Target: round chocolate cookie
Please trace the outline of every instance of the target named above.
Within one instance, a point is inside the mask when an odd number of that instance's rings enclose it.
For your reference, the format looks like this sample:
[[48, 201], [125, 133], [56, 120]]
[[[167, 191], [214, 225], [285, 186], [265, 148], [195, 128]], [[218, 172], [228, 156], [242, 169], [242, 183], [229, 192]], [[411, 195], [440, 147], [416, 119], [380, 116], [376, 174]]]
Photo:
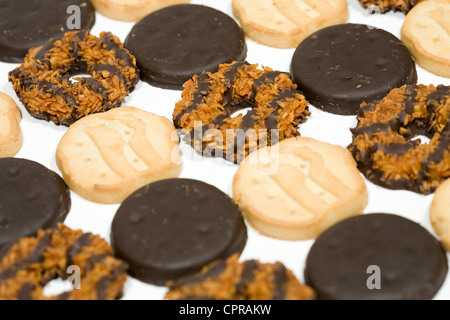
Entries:
[[136, 58], [141, 73], [142, 79], [152, 85], [163, 88], [181, 90], [183, 84], [195, 75], [206, 71], [215, 72], [219, 68], [219, 64], [245, 60], [247, 50], [244, 33], [233, 19], [220, 11], [205, 6], [188, 4], [171, 6], [152, 13], [141, 20], [134, 26], [125, 41], [125, 46]]
[[396, 215], [376, 213], [358, 216], [347, 219], [333, 226], [322, 234], [316, 241], [311, 248], [306, 261], [305, 274], [305, 282], [315, 289], [319, 299], [348, 300], [417, 300], [432, 299], [443, 284], [448, 271], [448, 264], [446, 254], [441, 244], [425, 228], [410, 220]]
[[0, 248], [18, 240], [20, 238], [34, 236], [38, 229], [54, 228], [58, 222], [64, 221], [71, 207], [70, 191], [60, 176], [42, 165], [36, 162], [30, 160], [15, 158], [0, 158]]
[[[89, 29], [95, 24], [95, 13], [94, 8], [89, 0], [34, 0], [20, 1], [0, 0], [0, 61], [19, 63], [22, 62], [29, 49], [35, 47], [42, 45], [47, 42], [50, 38], [58, 38], [68, 31], [73, 31], [68, 27], [80, 27], [80, 29]], [[79, 10], [81, 16], [77, 16]]]
[[417, 74], [414, 62], [408, 50], [398, 38], [386, 31], [365, 25], [357, 24], [342, 24], [320, 30], [307, 38], [297, 47], [292, 60], [291, 73], [309, 102], [316, 107], [328, 112], [343, 115], [355, 115], [362, 102], [371, 103], [383, 97], [392, 89], [407, 84], [415, 84], [417, 80]]
[[129, 263], [129, 274], [144, 282], [163, 286], [169, 281], [198, 272], [204, 266], [217, 259], [226, 258], [235, 253], [241, 253], [246, 243], [247, 237], [247, 230], [242, 216], [237, 207], [227, 195], [214, 187], [200, 181], [185, 179], [169, 179], [159, 181], [148, 185], [138, 190], [127, 198], [119, 208], [113, 220], [111, 230], [111, 243], [117, 256]]

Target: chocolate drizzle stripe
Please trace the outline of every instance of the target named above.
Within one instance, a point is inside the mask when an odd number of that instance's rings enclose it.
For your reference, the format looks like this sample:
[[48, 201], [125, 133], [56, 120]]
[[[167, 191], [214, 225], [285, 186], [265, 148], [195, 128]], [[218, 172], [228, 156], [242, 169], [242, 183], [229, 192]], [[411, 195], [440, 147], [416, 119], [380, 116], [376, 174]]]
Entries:
[[289, 78], [290, 77], [289, 73], [277, 71], [271, 71], [266, 73], [265, 73], [259, 78], [255, 80], [252, 86], [252, 91], [251, 98], [254, 98], [260, 89], [263, 85], [268, 85], [270, 81], [271, 82], [274, 82], [276, 78], [282, 74], [286, 74]]
[[389, 124], [383, 123], [375, 123], [368, 126], [365, 126], [357, 128], [351, 129], [352, 133], [355, 135], [367, 134], [367, 135], [371, 136], [375, 133], [380, 132], [384, 132], [388, 133], [391, 128]]
[[175, 289], [180, 288], [186, 285], [195, 285], [203, 282], [209, 279], [217, 279], [225, 270], [227, 266], [226, 261], [220, 260], [212, 265], [205, 273], [201, 273], [188, 277], [179, 280], [173, 284], [170, 288], [171, 290]]
[[17, 295], [17, 298], [20, 300], [32, 300], [32, 293], [36, 286], [32, 283], [27, 282], [22, 286]]
[[106, 32], [101, 39], [107, 50], [112, 51], [114, 51], [116, 56], [119, 60], [124, 61], [124, 66], [129, 66], [127, 67], [135, 68], [135, 67], [132, 60], [131, 59], [130, 55], [123, 49], [114, 41], [113, 36], [110, 32]]
[[186, 114], [190, 114], [191, 113], [197, 109], [199, 104], [202, 104], [203, 102], [204, 97], [208, 94], [210, 84], [208, 80], [209, 78], [207, 74], [203, 73], [197, 77], [197, 89], [194, 94], [193, 100], [192, 100], [190, 105], [179, 113], [175, 118], [174, 120], [176, 125], [180, 126], [180, 121], [182, 117]]
[[229, 68], [228, 69], [226, 73], [224, 83], [225, 81], [225, 86], [227, 90], [225, 92], [223, 96], [223, 103], [225, 106], [230, 104], [233, 105], [237, 103], [236, 101], [232, 101], [233, 87], [236, 79], [236, 75], [239, 69], [249, 64], [246, 62], [242, 62], [240, 63], [236, 63]]
[[103, 253], [101, 254], [99, 254], [91, 256], [88, 261], [85, 267], [85, 273], [87, 273], [93, 269], [95, 264], [100, 263], [101, 263], [111, 254]]
[[4, 281], [15, 276], [18, 271], [26, 268], [30, 265], [36, 263], [41, 262], [43, 259], [42, 255], [46, 249], [50, 246], [51, 242], [51, 234], [47, 233], [38, 243], [34, 249], [28, 257], [21, 261], [16, 262], [4, 270], [0, 272], [0, 282]]
[[274, 281], [273, 279], [274, 289], [272, 299], [275, 300], [284, 300], [286, 296], [286, 290], [287, 276], [286, 272], [287, 272], [286, 268], [281, 264], [277, 264], [277, 266], [274, 272]]
[[104, 276], [100, 278], [97, 284], [97, 295], [98, 299], [102, 300], [106, 300], [108, 298], [107, 293], [107, 289], [110, 287], [110, 283], [116, 280], [122, 274], [126, 272], [127, 266], [126, 264], [122, 263], [121, 263], [118, 267], [113, 270], [112, 274]]
[[60, 87], [57, 85], [44, 80], [37, 83], [37, 89], [43, 93], [45, 93], [43, 94], [49, 93], [53, 96], [57, 95], [64, 99], [71, 108], [75, 108], [75, 107], [77, 103], [75, 98], [71, 93], [67, 92], [64, 88]]
[[269, 107], [274, 110], [266, 119], [265, 121], [265, 125], [268, 130], [273, 130], [278, 128], [278, 122], [277, 118], [279, 115], [279, 111], [280, 111], [278, 103], [287, 99], [291, 98], [295, 98], [296, 94], [300, 94], [300, 92], [295, 90], [287, 90], [282, 92], [281, 91], [277, 97], [270, 102]]
[[74, 257], [81, 253], [83, 247], [85, 246], [89, 246], [91, 243], [91, 233], [85, 233], [81, 235], [67, 251], [67, 265], [71, 265], [73, 261]]
[[258, 263], [254, 260], [250, 260], [246, 262], [245, 263], [244, 268], [238, 283], [236, 285], [236, 292], [238, 296], [245, 298], [246, 287], [248, 283], [250, 283], [254, 280], [255, 272], [258, 268]]
[[101, 73], [104, 71], [108, 72], [110, 75], [110, 77], [117, 76], [119, 79], [119, 81], [125, 82], [126, 79], [125, 78], [122, 71], [120, 69], [109, 64], [97, 64], [92, 67], [92, 71], [94, 72]]
[[[103, 104], [105, 105], [107, 110], [108, 109], [112, 107], [111, 106], [109, 102], [108, 91], [101, 83], [94, 78], [90, 77], [88, 78], [82, 78], [81, 83], [86, 85], [91, 91], [101, 96], [103, 100]], [[115, 105], [120, 105], [121, 101], [117, 101]]]

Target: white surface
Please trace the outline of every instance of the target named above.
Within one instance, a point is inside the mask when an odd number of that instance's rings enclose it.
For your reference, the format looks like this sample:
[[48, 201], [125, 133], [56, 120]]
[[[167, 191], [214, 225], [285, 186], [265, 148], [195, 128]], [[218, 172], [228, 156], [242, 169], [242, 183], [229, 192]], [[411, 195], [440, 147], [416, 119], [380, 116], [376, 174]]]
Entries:
[[[60, 139], [67, 129], [31, 117], [20, 102], [7, 79], [7, 73], [19, 65], [0, 62], [0, 91], [10, 95], [19, 105], [23, 115], [21, 126], [24, 138], [23, 147], [16, 157], [25, 158], [36, 161], [59, 173], [55, 160], [55, 150]], [[264, 262], [282, 261], [302, 281], [305, 260], [313, 241], [280, 241], [260, 235], [249, 226], [248, 231], [248, 242], [240, 259], [258, 259]], [[381, 188], [366, 181], [369, 194], [369, 204], [363, 213], [374, 213], [379, 212], [397, 214], [418, 222], [433, 233], [429, 220], [429, 207], [433, 196], [423, 196], [407, 191], [393, 191]], [[181, 177], [197, 179], [214, 185], [231, 196], [232, 180], [237, 167], [220, 159], [203, 159], [188, 145], [181, 143], [183, 167]], [[303, 136], [313, 138], [345, 147], [352, 141], [349, 129], [356, 125], [356, 116], [338, 116], [325, 113], [310, 106], [312, 114], [308, 121], [298, 129]], [[72, 207], [66, 221], [67, 226], [100, 235], [108, 240], [111, 222], [119, 205], [99, 205], [85, 200], [72, 192]], [[181, 91], [174, 91], [155, 88], [141, 81], [134, 92], [126, 99], [124, 105], [135, 106], [171, 119], [175, 103], [180, 99]], [[349, 22], [369, 24], [387, 30], [399, 38], [404, 13], [392, 13], [371, 15], [359, 5], [358, 0], [348, 0], [350, 15]], [[247, 62], [259, 63], [281, 71], [289, 71], [290, 64], [294, 49], [275, 49], [247, 40], [248, 48]], [[123, 299], [162, 299], [167, 288], [148, 285], [128, 276]], [[97, 35], [103, 31], [110, 31], [124, 41], [133, 24], [116, 21], [97, 14], [97, 20], [91, 34]], [[450, 85], [450, 79], [435, 76], [417, 66], [419, 84], [441, 84]], [[204, 4], [218, 9], [232, 16], [231, 0], [192, 0], [193, 4]], [[450, 274], [435, 299], [441, 300], [450, 298]]]

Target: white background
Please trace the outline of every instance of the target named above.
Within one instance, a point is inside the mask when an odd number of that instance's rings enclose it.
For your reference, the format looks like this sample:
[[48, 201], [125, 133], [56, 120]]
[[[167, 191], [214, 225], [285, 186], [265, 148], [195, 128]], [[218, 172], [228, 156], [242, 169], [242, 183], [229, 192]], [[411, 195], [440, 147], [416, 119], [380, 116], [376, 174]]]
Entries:
[[[23, 118], [21, 124], [24, 138], [23, 147], [16, 157], [25, 158], [36, 161], [60, 174], [55, 162], [55, 150], [60, 139], [67, 129], [31, 117], [20, 102], [7, 79], [7, 73], [19, 65], [0, 62], [0, 90], [14, 98], [22, 112]], [[313, 241], [280, 241], [260, 235], [249, 226], [247, 243], [240, 260], [258, 259], [264, 262], [282, 261], [302, 281], [305, 260]], [[401, 215], [419, 223], [433, 233], [429, 220], [429, 208], [433, 195], [425, 196], [406, 191], [393, 191], [376, 186], [366, 180], [370, 202], [363, 213], [389, 213]], [[203, 159], [193, 151], [191, 146], [181, 143], [183, 166], [181, 177], [197, 179], [212, 184], [231, 196], [233, 175], [238, 167], [219, 159]], [[356, 116], [339, 116], [325, 113], [310, 106], [312, 114], [306, 123], [301, 125], [299, 130], [302, 135], [345, 147], [352, 141], [349, 129], [356, 125]], [[111, 222], [119, 205], [100, 205], [86, 201], [72, 192], [72, 207], [65, 223], [70, 227], [101, 235], [109, 241], [109, 235]], [[172, 113], [176, 102], [180, 100], [181, 91], [174, 91], [155, 88], [141, 81], [134, 92], [126, 99], [124, 105], [137, 107], [172, 119]], [[402, 23], [405, 16], [402, 12], [371, 15], [359, 5], [358, 0], [348, 0], [349, 10], [349, 22], [369, 24], [387, 30], [399, 38]], [[290, 64], [294, 49], [275, 49], [247, 40], [248, 49], [247, 62], [269, 66], [275, 70], [289, 71]], [[124, 289], [124, 299], [162, 299], [167, 289], [146, 284], [129, 277]], [[111, 20], [97, 13], [97, 19], [91, 34], [98, 35], [103, 31], [110, 31], [124, 41], [134, 24]], [[438, 77], [417, 66], [419, 84], [450, 85], [450, 79]], [[211, 6], [232, 16], [231, 0], [193, 0], [192, 3]], [[450, 275], [434, 299], [450, 299]]]

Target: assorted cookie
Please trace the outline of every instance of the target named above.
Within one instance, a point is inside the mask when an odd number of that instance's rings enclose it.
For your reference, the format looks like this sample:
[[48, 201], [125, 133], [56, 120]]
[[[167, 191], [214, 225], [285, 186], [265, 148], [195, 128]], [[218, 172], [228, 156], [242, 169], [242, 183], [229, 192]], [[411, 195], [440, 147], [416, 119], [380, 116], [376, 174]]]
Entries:
[[372, 10], [376, 13], [381, 13], [383, 14], [391, 10], [395, 12], [400, 11], [406, 14], [421, 0], [359, 0], [362, 6], [367, 9]]
[[246, 219], [254, 228], [263, 234], [280, 239], [291, 240], [303, 240], [315, 238], [332, 225], [345, 218], [362, 213], [368, 201], [368, 197], [365, 184], [350, 153], [342, 147], [329, 144], [314, 139], [301, 137], [284, 140], [267, 150], [261, 149], [250, 154], [239, 167], [233, 181], [233, 198], [240, 208]]
[[[297, 90], [297, 85], [292, 82], [289, 73], [274, 71], [268, 67], [259, 70], [257, 64], [239, 63], [235, 62], [231, 64], [223, 64], [216, 73], [204, 73], [195, 76], [184, 85], [185, 89], [182, 93], [182, 100], [177, 103], [173, 115], [173, 120], [176, 127], [183, 129], [187, 139], [196, 150], [205, 156], [215, 156], [222, 157], [232, 162], [239, 163], [253, 150], [274, 144], [281, 140], [298, 135], [298, 125], [304, 122], [310, 114], [308, 108], [309, 104], [301, 92]], [[252, 108], [244, 115], [234, 113], [247, 108]]]
[[[60, 223], [57, 228], [38, 231], [36, 236], [23, 238], [13, 244], [6, 254], [2, 258], [0, 264], [0, 300], [114, 300], [121, 297], [126, 279], [127, 264], [114, 257], [112, 249], [104, 239], [90, 233], [84, 233], [80, 230], [73, 230]], [[44, 295], [44, 286], [54, 279], [66, 279], [70, 270], [70, 266], [77, 266], [79, 270], [79, 288], [56, 295], [48, 296]]]
[[206, 6], [188, 4], [171, 6], [157, 11], [140, 20], [131, 30], [125, 41], [125, 47], [133, 53], [137, 60], [138, 66], [141, 72], [142, 79], [150, 84], [161, 88], [178, 90], [182, 89], [183, 84], [194, 76], [205, 71], [214, 72], [219, 68], [219, 64], [228, 63], [235, 61], [242, 61], [246, 58], [247, 49], [244, 34], [239, 26], [231, 17], [220, 11]]
[[7, 157], [12, 157], [18, 153], [22, 146], [23, 139], [20, 124], [22, 117], [21, 113], [17, 105], [12, 98], [5, 94], [0, 91], [0, 158]]
[[86, 199], [94, 202], [107, 204], [120, 203], [129, 195], [144, 185], [162, 179], [179, 177], [181, 169], [180, 153], [178, 149], [178, 136], [171, 122], [164, 117], [150, 113], [134, 107], [121, 107], [102, 113], [94, 114], [83, 118], [72, 125], [64, 135], [57, 146], [56, 155], [56, 162], [68, 186], [79, 195]]
[[206, 266], [198, 273], [189, 277], [183, 278], [170, 284], [169, 291], [165, 294], [165, 299], [174, 300], [312, 300], [316, 297], [314, 291], [309, 287], [301, 283], [290, 270], [288, 270], [281, 262], [273, 263], [262, 263], [256, 260], [250, 260], [239, 263], [237, 254], [225, 260], [216, 261]]
[[423, 227], [417, 223], [400, 216], [389, 214], [373, 213], [350, 218], [333, 226], [324, 232], [312, 246], [306, 260], [306, 266], [304, 271], [306, 284], [310, 286], [316, 291], [318, 299], [325, 300], [419, 300], [432, 299], [441, 287], [448, 273], [448, 263], [445, 251], [437, 239]]
[[[372, 182], [383, 187], [391, 189], [404, 189], [423, 194], [431, 194], [445, 180], [450, 177], [449, 167], [450, 155], [450, 86], [418, 85], [405, 85], [391, 91], [384, 99], [370, 104], [363, 104], [358, 114], [358, 125], [352, 130], [353, 136], [352, 142], [348, 147], [358, 164], [359, 169]], [[430, 143], [422, 143], [416, 136], [424, 136], [430, 139]]]
[[440, 238], [446, 250], [450, 252], [450, 179], [448, 179], [440, 185], [437, 189], [434, 195], [430, 208], [430, 221], [433, 229]]
[[[43, 45], [51, 38], [57, 39], [61, 37], [69, 31], [68, 22], [74, 11], [80, 13], [74, 26], [81, 29], [91, 29], [95, 22], [95, 13], [94, 8], [89, 0], [27, 0], [26, 3], [20, 1], [0, 0], [0, 61], [18, 63], [22, 62], [29, 49]], [[77, 11], [69, 10], [71, 8], [77, 8]]]
[[370, 103], [382, 98], [392, 89], [405, 84], [417, 84], [417, 74], [415, 64], [407, 48], [392, 34], [383, 30], [360, 24], [343, 24], [323, 29], [315, 33], [303, 41], [297, 48], [292, 58], [291, 71], [294, 79], [302, 90], [305, 96], [312, 105], [325, 111], [341, 115], [356, 115], [362, 102]]
[[0, 158], [0, 250], [8, 246], [22, 237], [27, 237], [34, 236], [38, 229], [45, 229], [55, 227], [59, 222], [63, 222], [68, 214], [71, 207], [71, 197], [69, 189], [60, 176], [53, 171], [34, 161], [17, 158]]
[[449, 38], [450, 28], [450, 2], [447, 0], [434, 0], [432, 1], [423, 1], [411, 10], [405, 18], [401, 31], [401, 38], [416, 60], [418, 65], [438, 76], [450, 78], [450, 42]]
[[329, 26], [348, 22], [348, 9], [346, 0], [323, 0], [319, 1], [303, 0], [298, 1], [294, 0], [232, 0], [232, 6], [234, 15], [240, 22], [244, 31], [249, 38], [262, 44], [278, 48], [294, 48], [298, 46], [301, 41], [316, 31]]
[[[67, 32], [60, 40], [51, 39], [43, 46], [30, 49], [22, 65], [9, 73], [9, 79], [19, 98], [31, 115], [36, 118], [54, 122], [55, 124], [68, 126], [86, 115], [105, 111], [120, 106], [129, 92], [133, 90], [139, 79], [139, 72], [137, 68], [135, 59], [123, 46], [119, 39], [109, 32], [102, 32], [99, 37], [92, 35], [87, 30]], [[71, 81], [70, 76], [89, 72], [93, 77], [78, 77]]]
[[110, 18], [122, 21], [126, 21], [135, 22], [140, 20], [150, 13], [171, 5], [190, 3], [190, 0], [136, 0], [132, 1], [126, 0], [90, 0], [94, 6], [96, 11]]
[[235, 253], [240, 254], [244, 248], [247, 240], [247, 229], [243, 219], [237, 207], [227, 195], [215, 187], [200, 181], [187, 179], [167, 179], [150, 184], [136, 191], [125, 200], [118, 210], [113, 220], [111, 228], [111, 242], [117, 256], [129, 264], [129, 274], [138, 279], [147, 283], [163, 286], [169, 282], [198, 272], [206, 265], [217, 259], [225, 259]]
[[[416, 63], [435, 75], [450, 78], [449, 32], [450, 4], [447, 0], [360, 0], [361, 5], [372, 12], [402, 11], [406, 16], [401, 30], [402, 42], [389, 32], [368, 25], [348, 23], [348, 9], [346, 0], [231, 0], [230, 6], [236, 19], [218, 10], [184, 0], [76, 0], [15, 2], [0, 0], [0, 61], [22, 63], [7, 75], [15, 92], [30, 116], [68, 127], [57, 147], [55, 159], [62, 176], [34, 161], [14, 157], [22, 147], [21, 112], [13, 99], [0, 91], [0, 300], [104, 300], [121, 299], [127, 275], [149, 284], [168, 287], [165, 300], [202, 300], [433, 299], [447, 277], [448, 263], [445, 249], [450, 250], [450, 181], [450, 86], [417, 84]], [[386, 188], [407, 190], [426, 195], [436, 192], [429, 211], [431, 225], [441, 242], [419, 224], [394, 214], [362, 214], [368, 202], [368, 193], [361, 172], [369, 181]], [[263, 263], [258, 260], [237, 261], [247, 242], [247, 222], [262, 235], [284, 240], [315, 240], [307, 257], [304, 271], [305, 285], [281, 263]], [[180, 135], [204, 156], [221, 157], [239, 165], [232, 184], [233, 199], [212, 185], [196, 180], [178, 178], [181, 173]], [[337, 115], [356, 115], [357, 123], [349, 149], [300, 136], [299, 126], [311, 116], [309, 105]], [[99, 204], [120, 204], [110, 227], [110, 244], [98, 236], [63, 225], [71, 207], [70, 189], [85, 199]], [[172, 120], [134, 107], [120, 107], [141, 80], [162, 89], [183, 90], [172, 114]], [[246, 37], [274, 48], [295, 48], [288, 73], [246, 62]], [[118, 20], [136, 22], [124, 42], [108, 31], [95, 36], [89, 32], [95, 21], [94, 5], [100, 14]], [[81, 289], [50, 295], [43, 290], [53, 279], [69, 279], [68, 269], [75, 266], [79, 272]], [[75, 20], [80, 23], [73, 31], [68, 22]], [[422, 144], [421, 135], [431, 141]]]

